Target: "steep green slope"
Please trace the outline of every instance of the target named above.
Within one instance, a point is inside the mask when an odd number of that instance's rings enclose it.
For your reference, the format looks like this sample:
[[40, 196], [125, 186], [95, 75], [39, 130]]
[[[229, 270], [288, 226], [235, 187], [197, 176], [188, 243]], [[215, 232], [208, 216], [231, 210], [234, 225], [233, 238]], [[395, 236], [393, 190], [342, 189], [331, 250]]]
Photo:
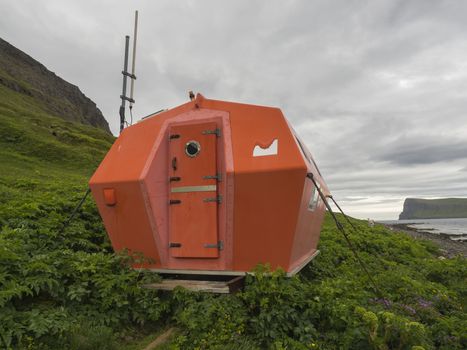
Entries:
[[45, 113], [40, 102], [31, 97], [15, 92], [0, 85], [0, 160], [1, 166], [0, 189], [0, 210], [4, 215], [11, 216], [15, 210], [21, 211], [26, 207], [45, 199], [49, 195], [59, 196], [65, 193], [69, 195], [84, 191], [86, 187], [86, 182], [105, 154], [106, 150], [110, 147], [113, 137], [107, 133], [98, 129], [75, 123], [68, 122]]
[[98, 108], [95, 103], [83, 94], [78, 87], [64, 80], [49, 70], [39, 62], [22, 51], [0, 38], [0, 85], [8, 88], [11, 90], [33, 98], [42, 103], [43, 110], [52, 115], [57, 116], [63, 119], [97, 127], [110, 133], [109, 125]]
[[448, 218], [467, 218], [467, 198], [453, 198], [429, 199], [407, 198], [404, 202], [403, 212], [399, 216], [399, 220], [408, 219], [425, 219]]
[[0, 348], [49, 348], [86, 349], [87, 343], [98, 349], [115, 348], [112, 339], [114, 330], [125, 328], [159, 318], [163, 308], [156, 297], [137, 286], [147, 277], [128, 268], [127, 258], [113, 255], [99, 216], [92, 200], [88, 198], [79, 214], [67, 228], [64, 224], [87, 188], [87, 182], [115, 138], [101, 129], [66, 121], [49, 114], [40, 100], [0, 85]]

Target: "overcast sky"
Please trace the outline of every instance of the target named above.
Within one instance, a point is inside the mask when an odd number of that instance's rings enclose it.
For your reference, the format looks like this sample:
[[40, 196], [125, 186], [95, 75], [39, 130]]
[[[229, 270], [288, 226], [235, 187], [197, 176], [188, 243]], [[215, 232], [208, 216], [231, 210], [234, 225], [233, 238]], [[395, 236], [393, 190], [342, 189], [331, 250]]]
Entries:
[[187, 90], [194, 90], [210, 98], [280, 107], [312, 152], [334, 196], [351, 215], [362, 218], [391, 219], [397, 217], [405, 197], [467, 197], [467, 1], [404, 0], [398, 1], [305, 1], [218, 1], [130, 1], [0, 0], [0, 36], [38, 60], [64, 79], [76, 85], [99, 106], [115, 134], [118, 129], [118, 112], [123, 56], [124, 34], [132, 34], [134, 10], [139, 9], [140, 23], [138, 39], [136, 101], [134, 112], [136, 119], [163, 108], [170, 108], [187, 101]]

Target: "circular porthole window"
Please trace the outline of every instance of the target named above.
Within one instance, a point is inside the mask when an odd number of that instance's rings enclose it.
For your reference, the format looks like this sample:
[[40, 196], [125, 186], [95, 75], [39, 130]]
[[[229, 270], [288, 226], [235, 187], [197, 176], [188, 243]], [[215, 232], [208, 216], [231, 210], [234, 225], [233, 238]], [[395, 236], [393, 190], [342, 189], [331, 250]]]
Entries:
[[187, 142], [185, 146], [185, 151], [186, 155], [190, 157], [194, 157], [198, 155], [201, 149], [199, 142], [193, 140], [188, 142]]

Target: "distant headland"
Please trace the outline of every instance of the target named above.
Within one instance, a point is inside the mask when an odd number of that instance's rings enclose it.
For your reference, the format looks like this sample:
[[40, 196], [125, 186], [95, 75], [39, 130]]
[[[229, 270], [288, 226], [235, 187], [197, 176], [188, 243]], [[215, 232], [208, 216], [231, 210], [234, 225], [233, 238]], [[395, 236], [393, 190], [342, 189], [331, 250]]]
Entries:
[[399, 220], [414, 219], [463, 218], [467, 218], [467, 198], [455, 198], [429, 199], [406, 198], [404, 202], [403, 211], [399, 216]]

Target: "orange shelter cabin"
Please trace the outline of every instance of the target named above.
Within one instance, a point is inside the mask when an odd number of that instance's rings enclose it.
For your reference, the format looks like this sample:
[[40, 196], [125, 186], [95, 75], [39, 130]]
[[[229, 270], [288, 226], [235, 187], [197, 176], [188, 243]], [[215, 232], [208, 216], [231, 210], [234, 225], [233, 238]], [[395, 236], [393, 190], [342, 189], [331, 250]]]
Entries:
[[259, 264], [269, 264], [272, 269], [281, 268], [292, 276], [318, 254], [317, 246], [325, 210], [317, 190], [306, 175], [311, 172], [325, 195], [330, 194], [310, 153], [298, 137], [280, 110], [275, 108], [206, 99], [199, 93], [194, 100], [169, 110], [154, 114], [123, 130], [90, 180], [90, 187], [114, 249], [143, 254], [149, 261], [137, 266], [163, 273], [213, 275], [243, 275]]

